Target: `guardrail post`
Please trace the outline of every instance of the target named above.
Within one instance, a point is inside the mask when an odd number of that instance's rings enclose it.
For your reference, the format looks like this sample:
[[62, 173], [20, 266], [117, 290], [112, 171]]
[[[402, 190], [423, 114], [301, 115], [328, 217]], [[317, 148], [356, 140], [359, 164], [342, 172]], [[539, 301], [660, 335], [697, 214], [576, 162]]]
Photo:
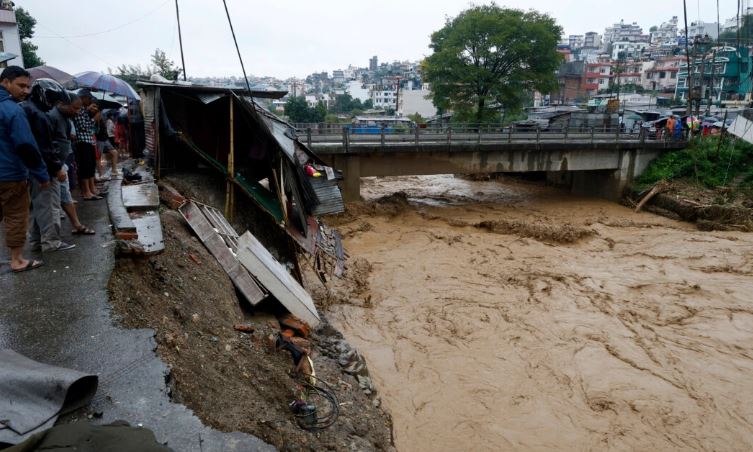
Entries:
[[309, 148], [309, 150], [312, 146], [312, 131], [310, 127], [307, 127], [306, 129], [307, 145]]
[[621, 128], [619, 124], [618, 124], [616, 132], [616, 142], [619, 142], [620, 134], [620, 130]]
[[447, 144], [450, 145], [451, 145], [452, 137], [452, 130], [451, 126], [448, 126], [447, 131]]
[[569, 123], [565, 125], [564, 132], [564, 141], [567, 142], [568, 138], [569, 128]]
[[381, 127], [381, 146], [384, 147], [385, 145], [385, 127], [383, 124]]
[[419, 139], [420, 129], [418, 125], [416, 125], [414, 129], [415, 141], [415, 145], [417, 149], [419, 145]]
[[478, 124], [477, 144], [480, 144], [482, 139], [482, 125]]
[[511, 143], [512, 139], [512, 135], [513, 127], [514, 127], [512, 124], [508, 126], [508, 143]]
[[343, 147], [347, 153], [349, 150], [349, 143], [348, 128], [346, 127], [342, 127], [342, 133]]
[[536, 129], [536, 138], [537, 150], [540, 146], [540, 128], [537, 124]]
[[595, 127], [592, 126], [591, 129], [591, 144], [595, 143], [594, 142], [594, 135]]

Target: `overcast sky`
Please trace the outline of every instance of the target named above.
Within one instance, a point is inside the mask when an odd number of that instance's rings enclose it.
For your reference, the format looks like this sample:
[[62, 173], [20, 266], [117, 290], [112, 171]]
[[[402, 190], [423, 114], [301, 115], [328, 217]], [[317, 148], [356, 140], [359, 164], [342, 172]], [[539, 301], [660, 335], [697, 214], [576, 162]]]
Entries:
[[[265, 0], [227, 0], [247, 72], [256, 76], [303, 77], [315, 71], [329, 71], [350, 65], [368, 66], [368, 59], [376, 54], [380, 61], [417, 60], [429, 54], [430, 34], [443, 26], [446, 16], [454, 16], [471, 4], [466, 0]], [[39, 55], [49, 64], [71, 73], [87, 70], [106, 70], [122, 64], [146, 64], [155, 48], [161, 48], [179, 65], [180, 59], [174, 0], [128, 0], [122, 1], [84, 0], [15, 0], [16, 5], [26, 8], [38, 21], [34, 41], [39, 47]], [[605, 27], [622, 19], [628, 22], [637, 21], [648, 33], [648, 28], [678, 15], [682, 27], [682, 0], [515, 0], [496, 2], [501, 6], [536, 9], [551, 14], [563, 28], [565, 34], [582, 34], [588, 31], [603, 33]], [[188, 76], [219, 76], [240, 75], [241, 71], [221, 0], [179, 0], [186, 68]], [[716, 0], [688, 0], [688, 20], [716, 21]], [[720, 0], [721, 20], [734, 16], [737, 2], [733, 0]]]

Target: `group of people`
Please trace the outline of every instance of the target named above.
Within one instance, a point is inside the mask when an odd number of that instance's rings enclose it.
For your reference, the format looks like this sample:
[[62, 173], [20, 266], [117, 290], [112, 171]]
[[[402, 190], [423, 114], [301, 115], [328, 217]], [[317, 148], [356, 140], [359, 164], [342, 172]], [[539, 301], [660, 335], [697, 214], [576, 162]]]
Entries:
[[27, 271], [44, 265], [44, 261], [23, 257], [23, 251], [28, 240], [32, 250], [44, 253], [69, 250], [77, 245], [63, 241], [61, 231], [63, 218], [68, 217], [74, 235], [94, 235], [95, 231], [80, 222], [71, 190], [77, 184], [83, 201], [100, 201], [104, 192], [97, 188], [97, 171], [102, 179], [104, 174], [100, 156], [107, 156], [110, 162], [112, 175], [117, 175], [118, 148], [122, 151], [126, 146], [124, 137], [117, 138], [117, 110], [114, 115], [101, 112], [91, 92], [85, 89], [75, 93], [67, 91], [56, 81], [49, 79], [31, 80], [29, 73], [21, 67], [11, 66], [4, 69], [0, 75], [0, 216], [5, 225], [5, 242], [10, 251], [10, 267], [13, 272]]

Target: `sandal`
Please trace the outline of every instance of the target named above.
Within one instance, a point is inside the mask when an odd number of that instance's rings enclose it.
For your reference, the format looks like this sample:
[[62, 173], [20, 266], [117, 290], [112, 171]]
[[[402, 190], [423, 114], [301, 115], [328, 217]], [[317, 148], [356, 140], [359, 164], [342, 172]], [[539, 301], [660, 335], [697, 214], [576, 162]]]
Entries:
[[83, 198], [83, 200], [88, 201], [100, 200], [105, 199], [102, 197], [97, 195], [93, 195], [92, 197], [87, 198]]
[[40, 261], [33, 260], [29, 260], [27, 265], [21, 268], [16, 269], [12, 269], [13, 274], [14, 273], [19, 273], [35, 269], [40, 267], [44, 265], [44, 262]]
[[94, 230], [82, 224], [77, 228], [73, 229], [72, 234], [75, 235], [95, 235], [96, 233]]

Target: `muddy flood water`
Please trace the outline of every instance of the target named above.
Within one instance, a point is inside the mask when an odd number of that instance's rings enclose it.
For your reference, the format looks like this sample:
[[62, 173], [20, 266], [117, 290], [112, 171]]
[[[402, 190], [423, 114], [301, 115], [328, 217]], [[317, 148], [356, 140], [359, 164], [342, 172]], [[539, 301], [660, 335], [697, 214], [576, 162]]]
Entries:
[[569, 450], [752, 450], [753, 442], [753, 235], [734, 232], [701, 232], [691, 225], [640, 212], [606, 201], [574, 197], [538, 184], [511, 180], [473, 182], [450, 176], [364, 179], [363, 194], [371, 203], [355, 206], [338, 224], [351, 257], [348, 284], [338, 304], [331, 305], [328, 317], [364, 355], [384, 406], [393, 415], [396, 446], [401, 451]]

